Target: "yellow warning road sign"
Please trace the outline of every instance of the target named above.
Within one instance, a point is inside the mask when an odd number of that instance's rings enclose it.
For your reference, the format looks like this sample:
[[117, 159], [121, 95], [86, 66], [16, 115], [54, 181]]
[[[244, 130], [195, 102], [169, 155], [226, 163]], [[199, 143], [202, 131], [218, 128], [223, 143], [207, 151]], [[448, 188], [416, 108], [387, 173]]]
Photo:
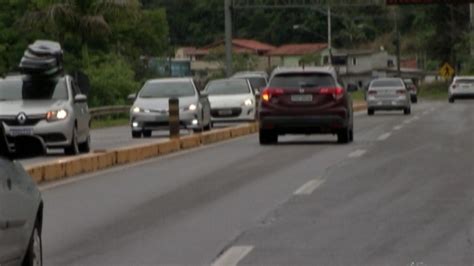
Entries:
[[439, 72], [440, 76], [441, 76], [445, 79], [450, 79], [454, 76], [455, 72], [454, 68], [448, 63], [446, 63], [440, 68]]

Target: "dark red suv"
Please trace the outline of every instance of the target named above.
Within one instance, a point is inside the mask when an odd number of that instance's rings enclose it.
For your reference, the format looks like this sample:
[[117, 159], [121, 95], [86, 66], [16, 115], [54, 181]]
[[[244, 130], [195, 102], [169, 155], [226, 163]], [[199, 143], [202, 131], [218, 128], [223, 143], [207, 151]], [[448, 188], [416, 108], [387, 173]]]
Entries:
[[272, 75], [268, 87], [262, 91], [259, 114], [260, 124], [259, 140], [262, 145], [278, 143], [278, 135], [293, 134], [333, 134], [337, 135], [339, 143], [347, 143], [353, 141], [353, 117], [352, 100], [347, 91], [358, 90], [354, 85], [350, 85], [346, 90], [338, 80], [335, 70], [331, 67], [314, 67], [310, 68], [280, 68], [275, 70]]

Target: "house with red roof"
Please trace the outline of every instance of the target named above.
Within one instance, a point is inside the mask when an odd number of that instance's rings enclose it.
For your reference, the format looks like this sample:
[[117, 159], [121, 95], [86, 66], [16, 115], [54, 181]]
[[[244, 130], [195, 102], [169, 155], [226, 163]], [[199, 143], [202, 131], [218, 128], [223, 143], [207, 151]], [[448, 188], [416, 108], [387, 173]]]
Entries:
[[[273, 46], [256, 40], [246, 39], [232, 39], [232, 47], [233, 53], [240, 54], [246, 53], [247, 54], [251, 54], [259, 56], [264, 56], [270, 51], [277, 48]], [[209, 51], [215, 49], [222, 49], [226, 46], [223, 40], [210, 44], [200, 49]]]
[[267, 53], [267, 57], [269, 58], [269, 63], [271, 67], [281, 66], [285, 66], [289, 67], [294, 66], [300, 66], [305, 63], [311, 65], [318, 65], [320, 60], [314, 60], [311, 62], [305, 62], [307, 58], [311, 58], [312, 56], [316, 59], [321, 52], [329, 46], [325, 43], [305, 43], [301, 44], [289, 44], [283, 45], [274, 49]]

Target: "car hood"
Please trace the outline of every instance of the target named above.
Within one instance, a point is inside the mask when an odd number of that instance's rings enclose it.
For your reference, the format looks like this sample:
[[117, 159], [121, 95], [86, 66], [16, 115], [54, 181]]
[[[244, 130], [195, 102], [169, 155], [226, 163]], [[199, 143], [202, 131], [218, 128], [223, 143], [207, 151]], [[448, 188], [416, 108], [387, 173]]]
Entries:
[[[145, 109], [158, 110], [168, 110], [169, 106], [169, 99], [167, 98], [137, 98], [135, 102], [134, 101], [134, 106]], [[183, 97], [179, 98], [179, 102], [180, 108], [184, 108], [187, 107], [192, 104], [197, 104], [197, 97], [193, 96], [189, 97]]]
[[247, 99], [250, 99], [255, 100], [254, 96], [250, 94], [242, 94], [238, 95], [213, 95], [209, 96], [209, 100], [211, 104], [211, 106], [218, 107], [233, 107], [242, 105]]
[[61, 100], [26, 100], [24, 101], [0, 101], [0, 109], [1, 111], [0, 115], [5, 116], [15, 116], [22, 112], [23, 112], [27, 115], [40, 114], [45, 114], [49, 111], [65, 108], [67, 104], [67, 101]]

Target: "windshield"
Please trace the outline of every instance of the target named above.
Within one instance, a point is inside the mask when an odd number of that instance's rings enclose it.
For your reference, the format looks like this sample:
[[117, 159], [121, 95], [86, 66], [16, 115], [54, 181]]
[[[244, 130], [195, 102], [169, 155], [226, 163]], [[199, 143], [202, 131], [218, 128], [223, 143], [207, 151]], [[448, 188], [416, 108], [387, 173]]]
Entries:
[[336, 85], [334, 78], [331, 75], [323, 73], [291, 73], [287, 74], [279, 74], [273, 77], [273, 78], [270, 82], [270, 87], [279, 88], [291, 88], [314, 87], [332, 87]]
[[253, 89], [258, 90], [259, 90], [266, 87], [267, 86], [267, 82], [266, 82], [265, 78], [255, 77], [248, 78], [248, 79]]
[[142, 98], [163, 98], [178, 97], [182, 97], [195, 96], [196, 92], [191, 82], [147, 82], [141, 91], [139, 97]]
[[0, 101], [32, 100], [68, 100], [68, 93], [66, 83], [64, 77], [59, 79], [12, 79], [0, 80]]
[[457, 81], [456, 79], [456, 84], [474, 84], [474, 79], [458, 79]]
[[402, 87], [403, 85], [402, 81], [397, 79], [393, 79], [391, 80], [377, 80], [372, 82], [371, 87]]
[[242, 80], [238, 79], [234, 80], [215, 81], [210, 83], [207, 87], [206, 91], [207, 91], [209, 95], [224, 95], [245, 94], [249, 94], [250, 90], [248, 86], [247, 81], [243, 79]]

